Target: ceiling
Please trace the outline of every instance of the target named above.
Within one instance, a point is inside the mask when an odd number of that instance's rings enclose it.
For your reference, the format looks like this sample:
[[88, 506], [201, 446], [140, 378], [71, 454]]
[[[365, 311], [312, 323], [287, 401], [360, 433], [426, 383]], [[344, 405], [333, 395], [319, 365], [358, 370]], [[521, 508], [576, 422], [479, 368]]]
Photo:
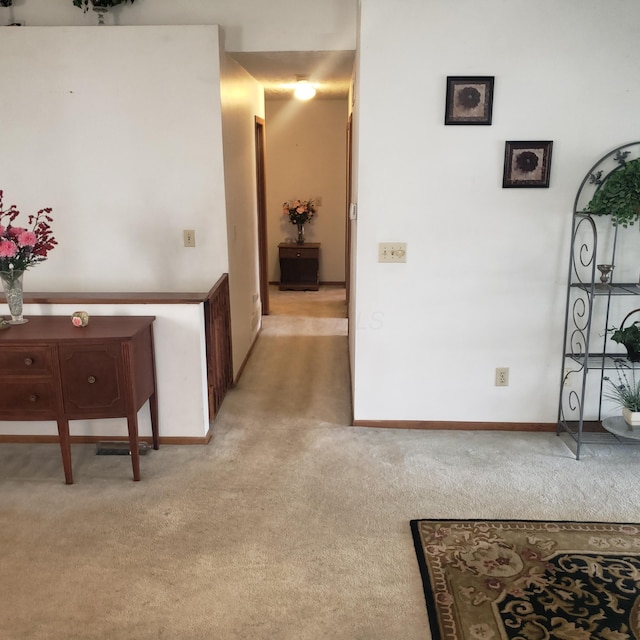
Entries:
[[231, 56], [249, 72], [264, 88], [266, 99], [291, 99], [296, 79], [303, 77], [316, 87], [316, 99], [330, 99], [347, 98], [351, 81], [355, 56], [355, 51], [303, 51], [299, 52], [228, 52]]

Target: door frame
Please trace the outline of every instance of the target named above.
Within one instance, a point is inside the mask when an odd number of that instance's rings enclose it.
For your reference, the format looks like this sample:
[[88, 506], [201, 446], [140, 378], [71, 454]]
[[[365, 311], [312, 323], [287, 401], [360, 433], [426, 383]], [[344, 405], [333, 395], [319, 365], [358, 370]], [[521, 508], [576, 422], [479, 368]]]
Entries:
[[352, 223], [350, 215], [351, 211], [352, 185], [352, 136], [353, 132], [352, 111], [348, 116], [346, 143], [347, 141], [346, 158], [346, 217], [345, 240], [345, 281], [347, 312], [347, 318], [349, 314], [350, 288], [351, 284], [351, 242], [352, 230], [351, 232]]
[[265, 141], [265, 120], [255, 115], [255, 150], [257, 205], [258, 250], [259, 284], [262, 308], [262, 315], [270, 315], [269, 297], [268, 258], [267, 223], [266, 184], [265, 168], [266, 164]]

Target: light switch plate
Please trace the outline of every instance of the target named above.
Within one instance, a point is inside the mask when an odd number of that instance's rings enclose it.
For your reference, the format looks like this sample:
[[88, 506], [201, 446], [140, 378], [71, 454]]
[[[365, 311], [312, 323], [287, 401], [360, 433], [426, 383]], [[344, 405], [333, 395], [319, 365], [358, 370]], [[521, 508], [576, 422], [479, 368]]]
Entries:
[[195, 230], [190, 229], [186, 229], [183, 231], [184, 241], [184, 247], [195, 247]]
[[378, 262], [387, 262], [406, 263], [406, 256], [407, 244], [403, 242], [396, 242], [392, 243], [379, 243], [378, 248]]

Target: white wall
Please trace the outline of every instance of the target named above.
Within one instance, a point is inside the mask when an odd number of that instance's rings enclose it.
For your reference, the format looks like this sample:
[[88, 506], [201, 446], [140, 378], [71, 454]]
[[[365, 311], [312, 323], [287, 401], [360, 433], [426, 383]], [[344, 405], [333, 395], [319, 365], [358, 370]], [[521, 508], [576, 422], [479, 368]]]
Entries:
[[[560, 378], [566, 277], [573, 198], [585, 173], [602, 154], [620, 144], [639, 139], [637, 62], [640, 57], [640, 7], [636, 0], [594, 1], [458, 0], [361, 0], [360, 53], [357, 73], [358, 163], [357, 281], [354, 319], [354, 410], [356, 419], [397, 420], [555, 422]], [[443, 126], [446, 75], [495, 75], [493, 126]], [[550, 189], [501, 189], [505, 140], [554, 140]], [[407, 264], [378, 264], [376, 254], [378, 242], [407, 241]], [[511, 371], [509, 388], [494, 387], [494, 369], [507, 366]]]
[[[249, 0], [221, 2], [213, 0], [137, 0], [133, 4], [119, 5], [106, 17], [105, 24], [135, 25], [221, 25], [226, 35], [226, 51], [304, 51], [353, 50], [355, 41], [355, 20], [357, 0], [279, 0], [275, 2], [260, 0]], [[13, 9], [0, 9], [0, 24], [8, 24], [10, 20], [23, 20], [28, 26], [97, 25], [97, 17], [90, 11], [86, 14], [72, 5], [72, 0], [15, 0]]]
[[346, 186], [350, 191], [349, 200], [349, 207], [354, 209], [350, 212], [349, 227], [349, 281], [347, 294], [348, 316], [348, 323], [349, 361], [351, 381], [352, 407], [355, 406], [356, 379], [355, 360], [355, 350], [356, 332], [354, 323], [358, 317], [356, 304], [358, 271], [357, 266], [358, 226], [357, 216], [359, 181], [359, 148], [360, 127], [359, 108], [359, 92], [358, 71], [360, 67], [360, 37], [361, 11], [360, 5], [358, 1], [357, 24], [357, 38], [354, 65], [354, 72], [349, 93], [349, 114], [351, 129], [351, 135], [350, 184]]
[[[99, 28], [95, 27], [5, 28], [0, 31], [0, 122], [4, 123], [0, 156], [0, 176], [6, 204], [15, 203], [25, 216], [45, 206], [53, 207], [53, 232], [59, 243], [46, 262], [26, 274], [24, 287], [33, 291], [207, 291], [228, 267], [223, 171], [218, 40], [218, 28], [214, 26]], [[196, 249], [184, 249], [182, 229], [196, 229]]]
[[305, 102], [294, 100], [268, 100], [266, 104], [266, 130], [268, 243], [269, 281], [279, 282], [278, 243], [293, 240], [297, 234], [296, 228], [283, 213], [282, 205], [286, 200], [322, 197], [322, 203], [311, 223], [305, 225], [305, 237], [307, 242], [321, 242], [320, 277], [321, 282], [345, 282], [346, 169], [346, 133], [348, 113], [347, 100], [312, 100]]
[[255, 116], [264, 118], [264, 93], [262, 87], [231, 57], [221, 53], [221, 89], [226, 199], [228, 230], [230, 299], [233, 322], [232, 336], [234, 376], [238, 373], [261, 325], [261, 308], [257, 246], [257, 211], [255, 133]]

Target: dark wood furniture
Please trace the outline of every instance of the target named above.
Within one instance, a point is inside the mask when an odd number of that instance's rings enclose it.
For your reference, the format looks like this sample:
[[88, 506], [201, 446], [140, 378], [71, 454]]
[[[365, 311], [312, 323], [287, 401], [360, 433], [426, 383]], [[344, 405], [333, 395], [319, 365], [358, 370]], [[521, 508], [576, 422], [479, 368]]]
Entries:
[[230, 298], [228, 274], [224, 274], [216, 283], [208, 293], [204, 305], [205, 337], [207, 359], [207, 370], [209, 421], [213, 421], [219, 410], [228, 390], [233, 385], [233, 371], [231, 325]]
[[[203, 304], [206, 342], [208, 387], [209, 421], [213, 421], [228, 390], [233, 385], [233, 369], [229, 282], [228, 274], [224, 273], [208, 292], [101, 292], [97, 293], [57, 292], [24, 292], [24, 303], [41, 305], [72, 304], [81, 309], [87, 305], [101, 304], [144, 305]], [[0, 303], [5, 298], [0, 290]]]
[[279, 247], [280, 278], [279, 290], [319, 290], [319, 267], [320, 243], [307, 243], [303, 244], [281, 243]]
[[29, 316], [29, 322], [0, 332], [0, 419], [17, 421], [42, 420], [56, 420], [66, 483], [73, 484], [69, 429], [69, 420], [126, 417], [134, 480], [140, 481], [139, 448], [137, 414], [144, 403], [149, 400], [154, 450], [158, 448], [158, 411], [152, 326], [155, 316], [92, 316], [87, 327], [73, 327], [69, 316]]

